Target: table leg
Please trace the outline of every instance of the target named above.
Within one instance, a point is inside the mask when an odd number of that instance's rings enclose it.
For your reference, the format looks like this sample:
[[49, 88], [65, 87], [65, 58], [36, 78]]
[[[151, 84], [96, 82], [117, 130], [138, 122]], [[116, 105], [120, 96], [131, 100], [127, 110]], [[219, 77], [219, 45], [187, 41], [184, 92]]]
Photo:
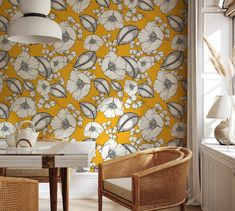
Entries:
[[56, 168], [49, 168], [49, 177], [50, 193], [50, 197], [51, 211], [57, 211], [57, 187], [58, 173], [58, 169]]
[[60, 168], [61, 183], [62, 185], [62, 193], [63, 207], [63, 211], [69, 211], [69, 189], [68, 182], [69, 184], [68, 173], [68, 169], [66, 168]]
[[6, 176], [6, 168], [0, 168], [0, 176]]

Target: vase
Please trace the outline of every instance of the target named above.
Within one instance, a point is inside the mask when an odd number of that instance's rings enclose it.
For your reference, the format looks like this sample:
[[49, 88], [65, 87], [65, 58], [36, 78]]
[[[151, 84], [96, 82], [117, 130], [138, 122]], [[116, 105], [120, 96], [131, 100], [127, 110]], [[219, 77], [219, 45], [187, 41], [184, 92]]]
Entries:
[[231, 128], [230, 121], [228, 120], [224, 121], [223, 121], [215, 128], [214, 133], [214, 135], [217, 141], [222, 145], [228, 145], [233, 144], [233, 130], [231, 130]]

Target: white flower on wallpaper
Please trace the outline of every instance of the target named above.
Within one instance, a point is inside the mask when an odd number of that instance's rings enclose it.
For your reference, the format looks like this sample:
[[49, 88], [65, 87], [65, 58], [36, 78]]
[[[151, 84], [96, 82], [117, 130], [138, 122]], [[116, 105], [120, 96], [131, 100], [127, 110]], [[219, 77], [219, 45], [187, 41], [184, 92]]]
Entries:
[[70, 77], [70, 78], [67, 83], [67, 89], [72, 95], [75, 100], [80, 100], [82, 99], [89, 93], [91, 85], [91, 82], [89, 77], [83, 73], [79, 72], [76, 70], [75, 70], [71, 72]]
[[160, 10], [164, 13], [168, 13], [175, 8], [178, 1], [179, 0], [154, 0], [154, 3], [158, 6], [160, 6]]
[[76, 39], [76, 33], [72, 27], [66, 22], [62, 22], [59, 24], [62, 29], [62, 41], [58, 42], [54, 44], [55, 50], [59, 53], [63, 53], [71, 48], [72, 48], [75, 43]]
[[1, 35], [0, 38], [0, 49], [6, 51], [10, 51], [11, 49], [15, 44], [15, 43], [10, 41], [7, 39], [7, 35]]
[[137, 64], [138, 64], [139, 71], [142, 73], [146, 72], [146, 71], [152, 67], [155, 63], [154, 62], [154, 58], [149, 56], [146, 56], [142, 57], [139, 59]]
[[16, 113], [19, 118], [24, 118], [35, 115], [36, 113], [36, 106], [35, 101], [28, 97], [21, 97], [17, 99], [16, 99], [11, 106], [11, 110]]
[[109, 10], [107, 11], [106, 11], [102, 14], [99, 16], [98, 23], [101, 23], [107, 31], [115, 30], [116, 29], [121, 28], [123, 27], [123, 23], [122, 14], [118, 11], [113, 10]]
[[12, 123], [8, 122], [1, 122], [0, 125], [0, 138], [5, 138], [5, 136], [10, 134], [14, 133], [16, 129], [14, 125]]
[[126, 68], [126, 64], [125, 60], [121, 57], [117, 55], [113, 52], [109, 52], [105, 57], [102, 62], [102, 63], [101, 67], [105, 75], [109, 78], [113, 80], [121, 80], [125, 78], [126, 73], [125, 68]]
[[53, 118], [51, 124], [52, 128], [54, 131], [55, 136], [58, 138], [67, 138], [73, 134], [75, 130], [76, 126], [76, 121], [74, 117], [65, 109], [61, 109], [58, 114]]
[[49, 92], [50, 94], [51, 87], [49, 82], [45, 80], [39, 80], [37, 85], [37, 89], [36, 89], [39, 94], [44, 97], [48, 96]]
[[99, 36], [95, 35], [88, 35], [85, 40], [84, 43], [84, 48], [91, 51], [98, 51], [101, 46], [102, 46], [104, 42], [103, 41]]
[[151, 141], [157, 137], [162, 131], [163, 130], [164, 122], [162, 118], [155, 110], [156, 109], [149, 109], [145, 114], [143, 117], [141, 117], [138, 123], [139, 129], [141, 130], [141, 134], [143, 138], [147, 141]]
[[123, 145], [116, 142], [115, 140], [111, 139], [107, 141], [101, 149], [100, 153], [103, 159], [105, 160], [109, 160], [117, 157], [126, 155], [130, 153]]
[[164, 39], [164, 34], [162, 30], [157, 25], [155, 22], [149, 22], [145, 27], [145, 28], [141, 30], [138, 36], [138, 38], [141, 44], [141, 46], [144, 52], [148, 53], [146, 54], [150, 54], [154, 51], [160, 47]]
[[99, 123], [95, 122], [91, 122], [87, 124], [84, 129], [84, 136], [91, 138], [95, 138], [95, 139], [99, 137], [99, 136], [103, 131], [104, 130], [102, 126]]
[[22, 53], [18, 55], [14, 62], [14, 68], [16, 72], [22, 79], [29, 80], [33, 80], [37, 78], [38, 77], [38, 73], [39, 61], [35, 58], [24, 51]]
[[54, 56], [50, 62], [51, 68], [54, 73], [59, 71], [65, 67], [66, 67], [68, 63], [67, 62], [67, 58], [64, 56], [56, 56], [55, 58]]
[[67, 2], [71, 7], [72, 5], [73, 10], [77, 13], [81, 13], [82, 12], [89, 6], [90, 2], [90, 0], [67, 0]]
[[128, 8], [133, 9], [137, 6], [138, 2], [138, 0], [124, 0], [124, 6], [125, 4]]
[[154, 90], [158, 93], [160, 94], [161, 99], [163, 99], [165, 101], [169, 100], [172, 97], [176, 94], [178, 87], [178, 80], [175, 75], [171, 72], [159, 71], [157, 77], [157, 78], [154, 84]]
[[99, 104], [98, 109], [102, 112], [103, 112], [106, 118], [113, 118], [117, 116], [121, 116], [124, 113], [123, 108], [122, 101], [118, 98], [110, 97], [105, 99]]
[[138, 90], [138, 84], [134, 81], [130, 80], [126, 80], [125, 82], [124, 91], [130, 96], [135, 96]]
[[173, 39], [171, 44], [171, 48], [179, 51], [185, 51], [187, 47], [187, 37], [184, 35], [176, 35]]
[[173, 126], [171, 132], [172, 136], [176, 137], [177, 138], [184, 138], [186, 137], [186, 133], [187, 129], [186, 124], [182, 122], [176, 122]]

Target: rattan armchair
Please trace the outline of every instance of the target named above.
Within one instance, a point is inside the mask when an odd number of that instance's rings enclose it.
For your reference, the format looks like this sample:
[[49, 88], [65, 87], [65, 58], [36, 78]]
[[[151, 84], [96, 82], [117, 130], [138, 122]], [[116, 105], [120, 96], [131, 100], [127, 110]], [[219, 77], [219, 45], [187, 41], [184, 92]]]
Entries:
[[0, 177], [0, 211], [38, 211], [38, 199], [39, 201], [38, 194], [38, 181], [26, 179], [18, 178], [16, 178]]
[[99, 164], [99, 188], [98, 192], [99, 200], [99, 211], [102, 211], [102, 197], [104, 196], [134, 211], [160, 210], [176, 206], [180, 206], [181, 211], [185, 211], [186, 188], [189, 166], [192, 155], [190, 150], [183, 148], [169, 148], [165, 148], [146, 150], [112, 160], [103, 162], [104, 163]]

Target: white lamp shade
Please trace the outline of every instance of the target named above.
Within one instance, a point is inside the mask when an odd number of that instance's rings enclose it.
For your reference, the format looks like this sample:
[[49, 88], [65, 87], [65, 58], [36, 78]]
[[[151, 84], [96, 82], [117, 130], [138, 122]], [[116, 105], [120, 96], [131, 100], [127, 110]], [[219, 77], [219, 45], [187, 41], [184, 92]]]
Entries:
[[215, 102], [212, 106], [207, 115], [207, 118], [227, 119], [230, 118], [230, 117], [232, 106], [234, 107], [235, 103], [235, 96], [227, 95], [223, 95], [225, 96], [217, 96]]
[[57, 42], [62, 40], [62, 31], [59, 25], [55, 22], [49, 19], [41, 17], [23, 17], [11, 22], [11, 23], [8, 27], [7, 31], [8, 35], [8, 40], [15, 42], [30, 44], [43, 43], [52, 43]]
[[15, 42], [28, 44], [47, 43], [54, 43], [62, 40], [62, 31], [59, 25], [55, 22], [51, 20], [46, 18], [50, 11], [51, 5], [51, 0], [20, 0], [19, 3], [20, 10], [25, 15], [17, 20], [12, 21], [8, 27], [7, 32], [8, 36], [8, 40]]
[[51, 0], [20, 0], [19, 3], [19, 7], [22, 13], [24, 14], [31, 13], [35, 13], [47, 15], [49, 14], [51, 7]]

